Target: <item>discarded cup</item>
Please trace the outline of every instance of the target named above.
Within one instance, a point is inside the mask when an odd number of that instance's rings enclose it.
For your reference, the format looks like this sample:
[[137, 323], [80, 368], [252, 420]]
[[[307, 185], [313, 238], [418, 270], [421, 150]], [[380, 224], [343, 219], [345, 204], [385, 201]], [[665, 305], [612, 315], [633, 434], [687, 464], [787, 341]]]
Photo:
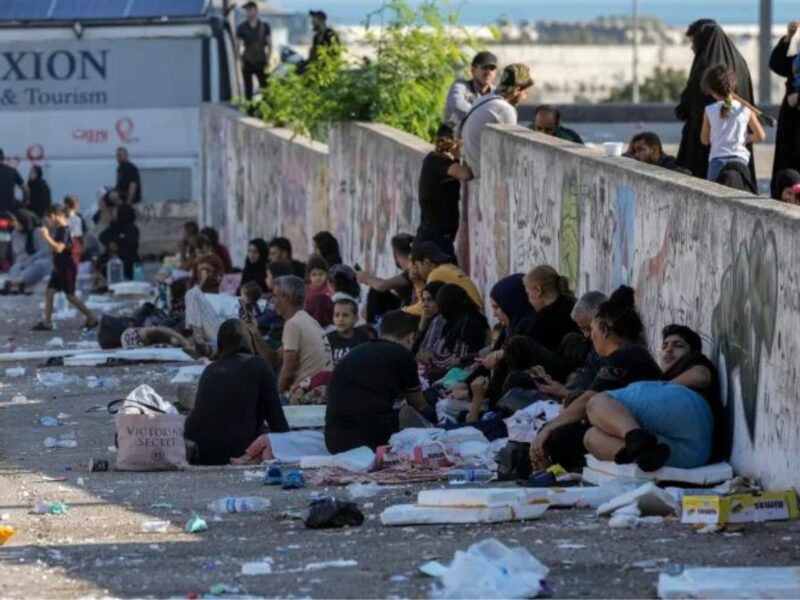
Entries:
[[208, 530], [208, 525], [206, 521], [196, 514], [194, 514], [185, 525], [185, 529], [186, 533], [192, 534], [202, 532]]
[[347, 486], [346, 490], [351, 501], [352, 500], [356, 500], [362, 498], [368, 498], [376, 496], [381, 490], [381, 486], [375, 482], [361, 483], [356, 482]]
[[170, 523], [169, 521], [155, 520], [146, 521], [141, 524], [141, 533], [164, 533], [168, 530]]
[[5, 371], [6, 376], [10, 378], [20, 377], [25, 375], [26, 371], [25, 367], [13, 367], [11, 368], [7, 368]]
[[14, 403], [23, 403], [27, 402], [27, 398], [25, 395], [21, 394], [15, 394], [12, 398], [11, 402]]
[[16, 529], [10, 526], [0, 526], [0, 546], [4, 545], [16, 532]]

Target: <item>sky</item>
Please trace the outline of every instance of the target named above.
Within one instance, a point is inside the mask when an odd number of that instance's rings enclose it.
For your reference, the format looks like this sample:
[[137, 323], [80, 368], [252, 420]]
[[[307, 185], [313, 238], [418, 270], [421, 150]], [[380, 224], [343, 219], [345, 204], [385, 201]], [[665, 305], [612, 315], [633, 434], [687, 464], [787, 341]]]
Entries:
[[[449, 5], [460, 10], [463, 24], [482, 24], [491, 23], [502, 17], [513, 21], [528, 20], [591, 20], [599, 16], [630, 14], [633, 0], [454, 0]], [[657, 16], [670, 25], [683, 25], [699, 18], [713, 18], [724, 24], [754, 24], [758, 22], [759, 0], [639, 0], [640, 14]], [[355, 24], [362, 22], [368, 12], [378, 9], [381, 5], [381, 0], [279, 0], [278, 5], [287, 10], [304, 11], [312, 8], [326, 10], [332, 23]], [[800, 19], [800, 3], [796, 0], [773, 0], [775, 23], [782, 23], [794, 18]], [[410, 0], [411, 5], [418, 4], [420, 0]]]

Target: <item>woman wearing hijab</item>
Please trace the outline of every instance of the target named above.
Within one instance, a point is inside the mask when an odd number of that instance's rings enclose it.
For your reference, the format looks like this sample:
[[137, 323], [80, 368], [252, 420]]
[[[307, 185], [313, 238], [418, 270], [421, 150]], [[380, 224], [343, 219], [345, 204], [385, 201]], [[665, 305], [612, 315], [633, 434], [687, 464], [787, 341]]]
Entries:
[[794, 21], [789, 24], [787, 33], [779, 42], [774, 49], [770, 57], [769, 67], [777, 75], [786, 78], [786, 92], [780, 109], [776, 137], [771, 194], [774, 199], [781, 199], [782, 190], [778, 188], [778, 176], [783, 170], [800, 167], [800, 107], [798, 107], [797, 92], [794, 85], [795, 74], [793, 70], [794, 56], [789, 56], [791, 42], [798, 29], [798, 21]]
[[486, 345], [489, 332], [488, 321], [460, 285], [446, 284], [438, 292], [436, 296], [439, 312], [443, 316], [445, 323], [442, 337], [435, 347], [431, 360], [429, 374], [430, 378], [437, 378], [456, 365], [464, 358], [476, 354]]
[[250, 444], [262, 433], [265, 420], [271, 432], [287, 432], [289, 428], [280, 403], [273, 371], [264, 359], [255, 355], [252, 334], [239, 319], [231, 319], [221, 324], [217, 337], [217, 351], [212, 362], [205, 370], [200, 379], [194, 407], [186, 421], [185, 436], [198, 445], [198, 464], [215, 465], [228, 464], [230, 459], [242, 455]]
[[796, 204], [795, 194], [793, 188], [800, 183], [800, 172], [794, 169], [786, 169], [777, 173], [774, 182], [774, 193], [775, 199], [792, 204]]
[[[680, 167], [687, 169], [696, 177], [705, 178], [708, 170], [709, 148], [701, 143], [700, 138], [705, 108], [716, 100], [705, 92], [704, 80], [706, 71], [713, 66], [722, 64], [735, 71], [737, 79], [737, 94], [747, 102], [754, 104], [753, 88], [747, 63], [733, 43], [715, 21], [708, 19], [702, 19], [690, 25], [686, 33], [691, 40], [695, 55], [687, 83], [675, 111], [677, 117], [684, 124], [677, 162]], [[752, 145], [747, 147], [751, 152], [750, 169], [753, 181], [756, 181], [754, 162], [752, 158]]]
[[324, 231], [320, 231], [313, 238], [315, 253], [325, 259], [329, 267], [342, 264], [342, 260], [338, 241], [330, 232]]
[[138, 254], [140, 233], [138, 228], [135, 224], [136, 218], [135, 209], [130, 205], [124, 204], [117, 207], [116, 216], [107, 229], [100, 234], [99, 240], [106, 248], [107, 254], [117, 256], [123, 261], [125, 277], [129, 280], [133, 279], [133, 266], [141, 261]]
[[269, 250], [267, 242], [261, 238], [250, 239], [247, 250], [247, 255], [241, 279], [240, 287], [251, 281], [255, 282], [265, 294], [267, 292], [266, 281], [267, 266]]
[[27, 184], [29, 191], [29, 198], [27, 208], [41, 218], [45, 217], [45, 212], [47, 208], [51, 203], [51, 191], [48, 184], [43, 178], [43, 173], [41, 167], [37, 166], [33, 166], [30, 170]]

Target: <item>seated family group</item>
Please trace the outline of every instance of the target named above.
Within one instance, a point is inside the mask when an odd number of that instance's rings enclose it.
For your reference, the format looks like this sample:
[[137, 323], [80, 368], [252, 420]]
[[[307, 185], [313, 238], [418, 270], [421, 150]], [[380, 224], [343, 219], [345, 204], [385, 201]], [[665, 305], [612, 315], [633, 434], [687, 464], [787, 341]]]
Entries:
[[557, 403], [559, 409], [528, 438], [530, 467], [538, 470], [554, 463], [572, 471], [583, 467], [586, 454], [621, 464], [634, 463], [647, 472], [666, 466], [693, 468], [727, 458], [730, 434], [720, 400], [716, 368], [703, 354], [701, 336], [681, 323], [662, 328], [659, 361], [652, 357], [632, 288], [623, 286], [606, 295], [592, 290], [576, 300], [567, 280], [547, 264], [499, 280], [488, 293], [488, 303], [497, 325], [490, 327], [480, 289], [437, 244], [400, 233], [391, 240], [398, 274], [386, 279], [343, 264], [335, 238], [325, 231], [315, 236], [314, 253], [305, 265], [293, 258], [291, 244], [283, 238], [250, 241], [244, 269], [238, 276], [239, 318], [222, 319], [210, 301], [231, 269], [219, 255], [218, 243], [198, 242], [190, 230], [181, 248], [192, 257], [190, 287], [181, 300], [173, 293], [172, 311], [184, 310], [185, 320], [176, 343], [197, 354], [212, 356], [199, 381], [195, 404], [186, 422], [186, 437], [197, 445], [198, 464], [224, 464], [261, 458], [267, 434], [289, 431], [282, 407], [289, 404], [326, 404], [324, 440], [329, 452], [338, 453], [362, 446], [378, 448], [403, 427], [435, 426], [445, 428], [476, 427], [490, 440], [509, 437], [505, 420], [542, 402]]

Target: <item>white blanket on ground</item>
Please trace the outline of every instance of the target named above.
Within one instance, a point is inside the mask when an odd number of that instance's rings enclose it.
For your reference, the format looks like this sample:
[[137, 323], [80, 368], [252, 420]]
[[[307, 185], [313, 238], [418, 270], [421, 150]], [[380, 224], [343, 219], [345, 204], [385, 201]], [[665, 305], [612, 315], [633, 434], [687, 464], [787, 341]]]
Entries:
[[276, 460], [283, 462], [299, 462], [303, 457], [316, 456], [330, 456], [325, 444], [323, 431], [300, 430], [283, 433], [268, 433], [273, 454]]

